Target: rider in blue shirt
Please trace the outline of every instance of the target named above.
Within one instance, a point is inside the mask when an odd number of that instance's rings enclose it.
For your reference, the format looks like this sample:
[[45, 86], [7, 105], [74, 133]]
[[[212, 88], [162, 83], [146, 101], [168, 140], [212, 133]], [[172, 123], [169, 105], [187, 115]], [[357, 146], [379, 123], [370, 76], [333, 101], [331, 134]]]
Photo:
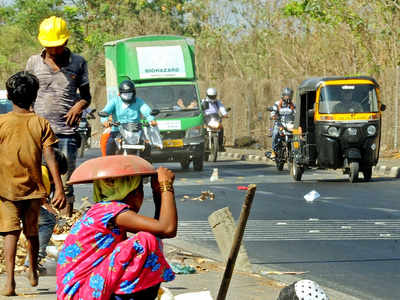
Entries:
[[[112, 116], [112, 120], [115, 122], [125, 123], [140, 122], [140, 115], [143, 115], [150, 124], [155, 127], [156, 123], [154, 117], [150, 114], [152, 110], [144, 101], [136, 96], [136, 91], [134, 83], [130, 80], [124, 80], [119, 86], [119, 96], [111, 97], [102, 111]], [[115, 139], [118, 135], [119, 131], [119, 127], [113, 126], [112, 127], [110, 136], [107, 142], [106, 153], [108, 155], [113, 155], [117, 151], [116, 146]], [[110, 127], [110, 122], [108, 117], [102, 117], [101, 121], [105, 127]]]

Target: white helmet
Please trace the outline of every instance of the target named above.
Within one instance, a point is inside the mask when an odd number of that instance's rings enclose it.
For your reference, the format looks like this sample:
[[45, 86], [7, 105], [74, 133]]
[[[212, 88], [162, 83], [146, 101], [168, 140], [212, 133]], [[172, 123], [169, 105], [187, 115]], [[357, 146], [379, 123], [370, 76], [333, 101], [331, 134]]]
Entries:
[[207, 98], [209, 98], [211, 100], [216, 100], [217, 96], [217, 90], [214, 88], [208, 88], [206, 92]]
[[315, 282], [310, 280], [300, 280], [282, 289], [279, 295], [278, 300], [300, 299], [305, 300], [316, 300], [314, 299], [323, 300], [330, 300], [322, 288]]

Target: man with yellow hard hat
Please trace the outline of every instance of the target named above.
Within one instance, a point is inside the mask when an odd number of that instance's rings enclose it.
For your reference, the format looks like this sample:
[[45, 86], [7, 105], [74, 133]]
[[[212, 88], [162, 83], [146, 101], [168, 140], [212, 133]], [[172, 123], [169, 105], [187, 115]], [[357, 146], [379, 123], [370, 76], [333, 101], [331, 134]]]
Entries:
[[62, 177], [67, 198], [67, 205], [63, 213], [69, 216], [72, 216], [74, 197], [72, 186], [65, 184], [75, 168], [77, 152], [80, 144], [80, 138], [76, 131], [82, 111], [89, 106], [91, 100], [87, 64], [86, 60], [82, 57], [73, 53], [66, 47], [70, 36], [65, 20], [59, 17], [53, 16], [43, 20], [39, 28], [38, 40], [44, 48], [40, 54], [31, 56], [28, 61], [26, 66], [26, 70], [37, 76], [39, 80], [40, 86], [34, 108], [35, 112], [48, 120], [59, 141], [57, 147], [64, 153], [67, 158], [68, 164], [68, 172]]

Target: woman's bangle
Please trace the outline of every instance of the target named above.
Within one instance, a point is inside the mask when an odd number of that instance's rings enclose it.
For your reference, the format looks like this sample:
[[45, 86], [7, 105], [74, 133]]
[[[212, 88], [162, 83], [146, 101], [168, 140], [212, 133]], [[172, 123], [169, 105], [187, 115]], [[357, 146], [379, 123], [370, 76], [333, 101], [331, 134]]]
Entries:
[[162, 181], [164, 182], [159, 182], [160, 188], [160, 192], [172, 192], [173, 194], [174, 190], [174, 189], [171, 181]]

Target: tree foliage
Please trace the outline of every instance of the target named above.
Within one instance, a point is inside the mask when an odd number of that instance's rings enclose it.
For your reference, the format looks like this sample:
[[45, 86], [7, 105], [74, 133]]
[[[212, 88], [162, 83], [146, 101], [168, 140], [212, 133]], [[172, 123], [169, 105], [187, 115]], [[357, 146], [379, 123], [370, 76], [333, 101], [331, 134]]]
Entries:
[[[273, 97], [256, 96], [261, 93], [256, 91], [266, 79], [272, 84], [261, 88], [277, 96], [281, 87], [290, 83], [298, 83], [306, 77], [318, 75], [371, 75], [383, 83], [384, 95], [389, 105], [395, 97], [395, 69], [400, 63], [400, 0], [284, 0], [278, 1], [256, 0], [70, 0], [14, 0], [11, 5], [0, 5], [0, 77], [2, 82], [12, 73], [24, 67], [27, 58], [41, 49], [37, 40], [38, 26], [43, 18], [53, 15], [63, 16], [67, 21], [71, 36], [68, 46], [74, 51], [82, 54], [88, 60], [92, 81], [99, 81], [104, 87], [104, 63], [103, 44], [108, 41], [145, 34], [179, 34], [196, 38], [196, 55], [200, 80], [224, 90], [228, 91], [228, 83], [235, 78], [243, 84], [241, 93], [235, 93], [249, 105], [248, 110], [259, 102], [266, 104]], [[394, 113], [388, 112], [389, 118], [384, 124], [388, 130]]]

